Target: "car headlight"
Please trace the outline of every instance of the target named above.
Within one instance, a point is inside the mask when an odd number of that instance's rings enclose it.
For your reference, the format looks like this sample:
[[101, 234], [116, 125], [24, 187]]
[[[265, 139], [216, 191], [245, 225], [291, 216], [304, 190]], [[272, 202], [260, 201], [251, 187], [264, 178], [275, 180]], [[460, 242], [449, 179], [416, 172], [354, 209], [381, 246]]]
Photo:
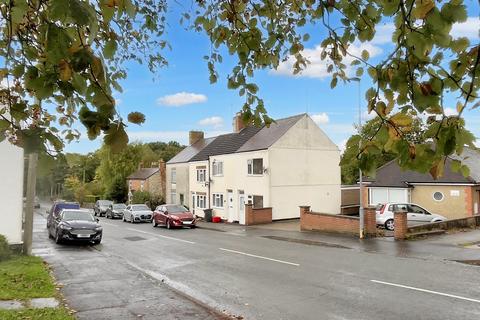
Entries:
[[62, 229], [66, 230], [70, 230], [73, 228], [69, 226], [64, 224], [60, 224], [59, 227]]
[[95, 231], [101, 231], [104, 229], [100, 226], [99, 226], [95, 228]]

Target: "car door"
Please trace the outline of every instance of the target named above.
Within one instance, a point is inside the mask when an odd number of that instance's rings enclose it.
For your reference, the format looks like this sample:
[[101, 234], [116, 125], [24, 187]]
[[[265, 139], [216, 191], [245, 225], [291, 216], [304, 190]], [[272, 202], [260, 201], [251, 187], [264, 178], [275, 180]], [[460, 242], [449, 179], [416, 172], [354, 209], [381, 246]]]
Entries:
[[430, 222], [431, 218], [431, 215], [423, 208], [417, 205], [413, 204], [409, 204], [408, 208], [409, 206], [408, 212], [411, 216], [411, 220], [417, 222], [415, 223]]
[[167, 210], [166, 206], [161, 206], [160, 208], [158, 218], [159, 216], [159, 223], [165, 225], [167, 220]]
[[51, 225], [52, 232], [50, 233], [54, 236], [56, 235], [59, 222], [61, 221], [61, 214], [62, 212], [58, 210], [55, 210], [53, 213], [53, 219]]

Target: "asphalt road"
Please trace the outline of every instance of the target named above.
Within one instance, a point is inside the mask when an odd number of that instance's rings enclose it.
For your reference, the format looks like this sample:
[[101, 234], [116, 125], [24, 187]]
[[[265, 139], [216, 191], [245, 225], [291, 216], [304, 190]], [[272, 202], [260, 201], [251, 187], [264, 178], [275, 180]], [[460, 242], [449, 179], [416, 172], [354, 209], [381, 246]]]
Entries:
[[[198, 228], [194, 229], [169, 230], [162, 228], [153, 228], [151, 224], [132, 224], [100, 217], [104, 230], [104, 237], [101, 245], [95, 246], [96, 251], [107, 259], [112, 259], [112, 272], [116, 267], [113, 259], [126, 263], [139, 273], [148, 275], [199, 301], [212, 308], [249, 319], [458, 319], [480, 319], [480, 267], [435, 259], [406, 258], [400, 255], [373, 253], [346, 248], [312, 245], [264, 238], [273, 233], [278, 237], [282, 232], [238, 227], [229, 232], [222, 232]], [[77, 250], [77, 246], [69, 246], [65, 250]], [[89, 259], [84, 254], [81, 259]]]

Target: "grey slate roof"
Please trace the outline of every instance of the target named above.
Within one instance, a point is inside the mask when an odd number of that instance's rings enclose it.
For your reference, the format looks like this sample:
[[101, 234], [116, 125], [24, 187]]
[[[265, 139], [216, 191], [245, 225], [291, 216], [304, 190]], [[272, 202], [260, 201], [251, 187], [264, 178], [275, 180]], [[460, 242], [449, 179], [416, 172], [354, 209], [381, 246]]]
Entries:
[[143, 168], [139, 169], [127, 177], [127, 180], [145, 180], [147, 179], [159, 171], [159, 168], [157, 167], [155, 168]]
[[307, 114], [301, 114], [286, 118], [277, 120], [268, 127], [264, 126], [261, 130], [238, 149], [237, 152], [242, 152], [260, 150], [267, 149], [272, 145], [279, 139], [296, 123]]
[[250, 139], [258, 133], [262, 128], [250, 126], [243, 129], [237, 133], [232, 133], [218, 136], [215, 140], [202, 150], [196, 155], [189, 160], [191, 161], [200, 161], [207, 160], [211, 156], [234, 153], [243, 145]]
[[166, 164], [184, 163], [188, 162], [196, 155], [213, 141], [217, 138], [215, 137], [211, 137], [213, 138], [208, 138], [199, 140], [199, 141], [192, 145], [185, 148], [171, 159]]
[[436, 180], [428, 173], [425, 174], [408, 170], [402, 171], [398, 164], [394, 160], [377, 169], [377, 171], [375, 179], [367, 179], [373, 182], [369, 185], [372, 187], [406, 187], [410, 184], [421, 183], [445, 183], [450, 184], [473, 183], [480, 183], [480, 152], [465, 147], [463, 154], [460, 156], [451, 157], [460, 160], [470, 168], [470, 177], [464, 177], [461, 173], [453, 172], [451, 169], [451, 159], [447, 159], [443, 176]]
[[266, 126], [258, 127], [249, 126], [236, 133], [226, 134], [211, 138], [201, 140], [191, 146], [187, 147], [169, 161], [166, 164], [183, 163], [193, 161], [202, 161], [207, 160], [211, 156], [267, 149], [279, 139], [296, 123], [307, 114], [302, 114], [278, 120], [267, 128]]

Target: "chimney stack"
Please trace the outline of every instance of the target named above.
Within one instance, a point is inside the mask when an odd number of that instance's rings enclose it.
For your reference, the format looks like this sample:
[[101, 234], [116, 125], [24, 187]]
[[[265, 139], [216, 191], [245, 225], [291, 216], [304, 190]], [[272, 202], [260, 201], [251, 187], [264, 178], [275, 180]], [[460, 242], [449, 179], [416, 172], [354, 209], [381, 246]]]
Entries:
[[237, 133], [240, 132], [244, 127], [245, 129], [245, 125], [243, 121], [241, 112], [237, 112], [233, 119], [233, 129], [234, 133]]
[[192, 145], [199, 141], [200, 140], [204, 139], [204, 132], [202, 131], [190, 131], [189, 134], [189, 144]]

